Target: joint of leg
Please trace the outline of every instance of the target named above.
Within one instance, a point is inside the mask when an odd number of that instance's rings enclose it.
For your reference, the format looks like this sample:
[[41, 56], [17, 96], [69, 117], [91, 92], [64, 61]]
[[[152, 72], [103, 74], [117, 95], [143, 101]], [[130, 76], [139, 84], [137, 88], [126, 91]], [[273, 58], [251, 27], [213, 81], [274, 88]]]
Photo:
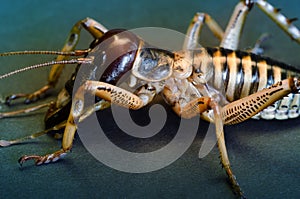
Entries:
[[72, 109], [74, 119], [77, 118], [79, 118], [83, 110], [84, 104], [82, 100], [78, 99], [74, 102], [74, 104]]
[[252, 0], [244, 0], [244, 4], [250, 9], [248, 10], [251, 10], [254, 4], [254, 1]]
[[206, 18], [210, 17], [210, 16], [204, 13], [196, 13], [196, 14], [193, 20], [193, 21], [197, 22], [195, 21], [200, 21], [204, 23], [206, 19]]

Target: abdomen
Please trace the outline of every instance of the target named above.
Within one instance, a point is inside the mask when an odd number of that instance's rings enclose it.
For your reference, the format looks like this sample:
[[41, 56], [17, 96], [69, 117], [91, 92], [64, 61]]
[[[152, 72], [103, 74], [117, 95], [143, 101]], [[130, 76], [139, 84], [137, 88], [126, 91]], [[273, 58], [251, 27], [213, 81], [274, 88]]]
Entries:
[[[264, 57], [247, 52], [229, 50], [222, 48], [206, 48], [208, 54], [212, 57], [213, 69], [212, 83], [216, 89], [223, 89], [226, 95], [226, 99], [231, 102], [244, 97], [250, 95], [279, 81], [291, 77], [300, 77], [300, 70], [291, 66], [266, 57]], [[300, 99], [299, 94], [291, 94], [261, 112], [256, 118], [271, 119], [283, 119], [294, 118], [299, 116]]]

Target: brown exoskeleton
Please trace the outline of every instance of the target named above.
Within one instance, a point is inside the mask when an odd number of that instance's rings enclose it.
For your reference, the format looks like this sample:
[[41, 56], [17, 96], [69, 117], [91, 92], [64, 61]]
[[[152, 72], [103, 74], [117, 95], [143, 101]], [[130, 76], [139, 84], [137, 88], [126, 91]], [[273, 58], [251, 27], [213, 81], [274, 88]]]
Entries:
[[[2, 117], [12, 116], [21, 113], [34, 111], [42, 107], [50, 106], [45, 120], [47, 128], [51, 130], [65, 127], [61, 150], [43, 156], [33, 155], [22, 156], [19, 161], [21, 164], [30, 159], [34, 159], [37, 165], [56, 161], [70, 151], [77, 126], [77, 122], [87, 117], [91, 113], [106, 108], [112, 103], [131, 109], [139, 109], [151, 102], [155, 95], [161, 93], [177, 114], [182, 117], [189, 118], [199, 114], [205, 119], [215, 123], [217, 139], [222, 164], [234, 189], [241, 197], [243, 194], [231, 169], [224, 140], [223, 125], [239, 123], [260, 113], [262, 118], [271, 119], [285, 119], [291, 117], [299, 117], [299, 82], [298, 78], [300, 71], [295, 68], [274, 60], [256, 55], [255, 53], [236, 51], [238, 40], [246, 14], [255, 2], [263, 9], [294, 39], [299, 42], [299, 30], [285, 17], [286, 23], [281, 20], [282, 15], [275, 10], [270, 10], [270, 5], [263, 1], [246, 1], [239, 3], [228, 27], [224, 33], [218, 25], [206, 14], [197, 14], [189, 27], [188, 36], [182, 51], [172, 52], [152, 47], [130, 32], [121, 30], [108, 30], [92, 19], [87, 18], [75, 24], [67, 41], [61, 53], [57, 52], [39, 52], [47, 54], [60, 54], [55, 62], [51, 62], [43, 65], [54, 65], [49, 76], [49, 83], [45, 86], [32, 94], [21, 94], [9, 96], [6, 101], [9, 105], [14, 99], [25, 97], [27, 103], [36, 100], [50, 88], [54, 87], [58, 79], [64, 64], [79, 63], [79, 67], [91, 67], [90, 73], [83, 77], [79, 77], [74, 73], [59, 96], [55, 103], [42, 105], [11, 113], [1, 113]], [[200, 30], [204, 20], [222, 41], [219, 48], [196, 48]], [[89, 31], [96, 38], [87, 50], [74, 50], [82, 27]], [[134, 87], [138, 84], [142, 85], [134, 94], [115, 85], [118, 80], [127, 72], [131, 72], [129, 86]], [[92, 94], [100, 98], [93, 107], [85, 107], [85, 94]], [[94, 79], [95, 73], [93, 66], [100, 67], [107, 59], [108, 65], [100, 79]], [[76, 78], [82, 78], [80, 87], [76, 90], [71, 101], [73, 85]], [[294, 94], [288, 99], [277, 102], [275, 107], [268, 108], [265, 112], [260, 112], [290, 93]], [[1, 140], [1, 146], [7, 146], [21, 141], [13, 141]], [[82, 56], [86, 57], [72, 60], [65, 60], [69, 56]], [[22, 71], [17, 71], [0, 76], [2, 79]], [[64, 112], [69, 112], [67, 118], [56, 119]], [[28, 54], [36, 52], [26, 52], [22, 53], [10, 53], [1, 55]], [[100, 64], [97, 58], [104, 54], [109, 57], [100, 59]], [[43, 66], [37, 65], [24, 69], [25, 70]], [[224, 87], [225, 93], [219, 92]], [[40, 135], [36, 133], [33, 137]]]

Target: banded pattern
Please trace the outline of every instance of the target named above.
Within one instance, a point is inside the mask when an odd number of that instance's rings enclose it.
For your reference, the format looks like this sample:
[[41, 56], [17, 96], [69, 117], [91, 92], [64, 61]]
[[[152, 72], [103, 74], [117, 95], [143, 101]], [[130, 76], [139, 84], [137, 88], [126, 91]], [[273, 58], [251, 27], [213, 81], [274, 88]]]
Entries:
[[[207, 53], [212, 58], [214, 74], [212, 78], [212, 83], [217, 90], [224, 89], [226, 95], [226, 99], [231, 102], [257, 92], [258, 91], [288, 77], [300, 77], [300, 69], [291, 66], [271, 59], [267, 57], [260, 56], [249, 52], [237, 51], [230, 50], [218, 47], [219, 48], [206, 48]], [[283, 119], [294, 118], [299, 116], [300, 99], [299, 94], [291, 94], [261, 112], [256, 118], [271, 119]]]

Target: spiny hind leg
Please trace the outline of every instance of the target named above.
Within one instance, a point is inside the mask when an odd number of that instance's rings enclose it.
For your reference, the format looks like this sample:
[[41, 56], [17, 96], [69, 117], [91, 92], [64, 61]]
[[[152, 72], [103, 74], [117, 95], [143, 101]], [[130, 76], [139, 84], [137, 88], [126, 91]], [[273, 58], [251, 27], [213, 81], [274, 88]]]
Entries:
[[[289, 78], [275, 84], [254, 94], [248, 96], [233, 102], [226, 105], [219, 110], [217, 105], [214, 111], [214, 120], [216, 124], [217, 131], [221, 129], [221, 126], [217, 126], [220, 122], [223, 128], [223, 122], [225, 125], [239, 123], [248, 119], [268, 106], [278, 100], [290, 93], [298, 93], [300, 86], [300, 81], [295, 78]], [[217, 135], [218, 145], [221, 155], [221, 160], [224, 167], [234, 188], [241, 197], [244, 197], [234, 176], [231, 171], [227, 155], [223, 131], [220, 131]]]
[[275, 8], [269, 3], [265, 0], [257, 0], [253, 2], [268, 16], [285, 32], [294, 40], [298, 43], [300, 43], [300, 32], [298, 28], [294, 25], [291, 23], [296, 20], [298, 19], [296, 18], [292, 18], [290, 19], [288, 18], [284, 15], [280, 13], [280, 9], [276, 8]]
[[218, 104], [218, 103], [213, 100], [212, 100], [210, 104], [210, 106], [213, 111], [215, 125], [216, 131], [217, 145], [220, 153], [220, 157], [222, 166], [225, 170], [228, 177], [230, 183], [235, 194], [238, 194], [240, 198], [245, 198], [243, 191], [242, 191], [236, 178], [232, 171], [229, 159], [225, 142], [224, 131], [224, 125], [222, 116], [222, 112], [221, 108]]
[[300, 32], [298, 28], [291, 23], [297, 18], [290, 19], [285, 16], [279, 12], [281, 10], [275, 8], [265, 0], [244, 0], [237, 4], [225, 31], [225, 33], [220, 45], [222, 47], [229, 49], [236, 50], [238, 47], [239, 40], [243, 27], [244, 23], [249, 12], [254, 4], [256, 5], [268, 16], [284, 31], [294, 40], [300, 44]]
[[[285, 32], [290, 36], [292, 40], [297, 41], [295, 42], [300, 43], [300, 32], [298, 28], [293, 24], [293, 21], [297, 20], [297, 18], [288, 18], [279, 11], [282, 9], [276, 8], [269, 3], [265, 0], [257, 0], [253, 2], [272, 20]], [[258, 54], [260, 54], [260, 48], [255, 47], [252, 52]], [[258, 44], [257, 42], [256, 45]]]
[[208, 109], [212, 109], [213, 110], [214, 122], [215, 123], [217, 143], [220, 154], [221, 163], [223, 168], [224, 168], [227, 175], [230, 183], [234, 192], [243, 198], [244, 198], [244, 194], [242, 191], [232, 170], [227, 152], [224, 135], [223, 122], [222, 116], [221, 113], [221, 109], [217, 102], [215, 100], [208, 98], [200, 98], [191, 102], [183, 108], [186, 113], [180, 115], [187, 117], [186, 116], [185, 114], [189, 117], [195, 114], [196, 113], [202, 113]]
[[169, 103], [173, 105], [173, 110], [180, 116], [184, 118], [190, 118], [205, 112], [208, 110], [213, 110], [213, 115], [212, 122], [214, 122], [216, 127], [216, 131], [217, 143], [220, 153], [221, 163], [227, 174], [230, 182], [235, 193], [242, 197], [245, 197], [232, 171], [229, 160], [225, 143], [223, 125], [223, 121], [221, 112], [221, 108], [215, 100], [209, 97], [203, 97], [197, 98], [189, 102], [183, 106], [180, 105], [179, 98], [176, 98], [169, 89], [165, 88], [163, 93], [166, 97], [166, 99], [173, 99], [173, 101], [170, 100]]
[[[80, 34], [82, 28], [86, 29], [95, 39], [100, 38], [107, 30], [105, 27], [96, 21], [90, 18], [86, 18], [77, 22], [72, 28], [63, 47], [61, 51], [66, 52], [70, 52], [74, 50], [79, 40]], [[25, 104], [30, 103], [37, 100], [43, 96], [48, 90], [54, 87], [57, 83], [64, 67], [66, 65], [62, 64], [56, 64], [52, 66], [52, 67], [48, 77], [48, 82], [46, 85], [32, 93], [26, 94], [23, 93], [13, 94], [5, 98], [5, 103], [9, 105], [15, 100], [21, 98], [25, 98]], [[64, 55], [61, 55], [57, 56], [56, 61], [66, 60], [69, 57]]]
[[[299, 100], [300, 81], [296, 78], [290, 78], [283, 80], [276, 83], [267, 88], [266, 88], [255, 93], [240, 99], [232, 102], [224, 106], [222, 110], [222, 115], [224, 122], [226, 125], [239, 123], [244, 121], [252, 117], [277, 101], [283, 99], [282, 101], [290, 102], [285, 100], [289, 94], [294, 94], [298, 95], [292, 103], [293, 104], [298, 105], [294, 108], [298, 109]], [[279, 116], [284, 117], [288, 117], [288, 106], [283, 105], [282, 109], [283, 113]], [[275, 118], [275, 112], [273, 116]], [[293, 115], [293, 112], [290, 113]]]

